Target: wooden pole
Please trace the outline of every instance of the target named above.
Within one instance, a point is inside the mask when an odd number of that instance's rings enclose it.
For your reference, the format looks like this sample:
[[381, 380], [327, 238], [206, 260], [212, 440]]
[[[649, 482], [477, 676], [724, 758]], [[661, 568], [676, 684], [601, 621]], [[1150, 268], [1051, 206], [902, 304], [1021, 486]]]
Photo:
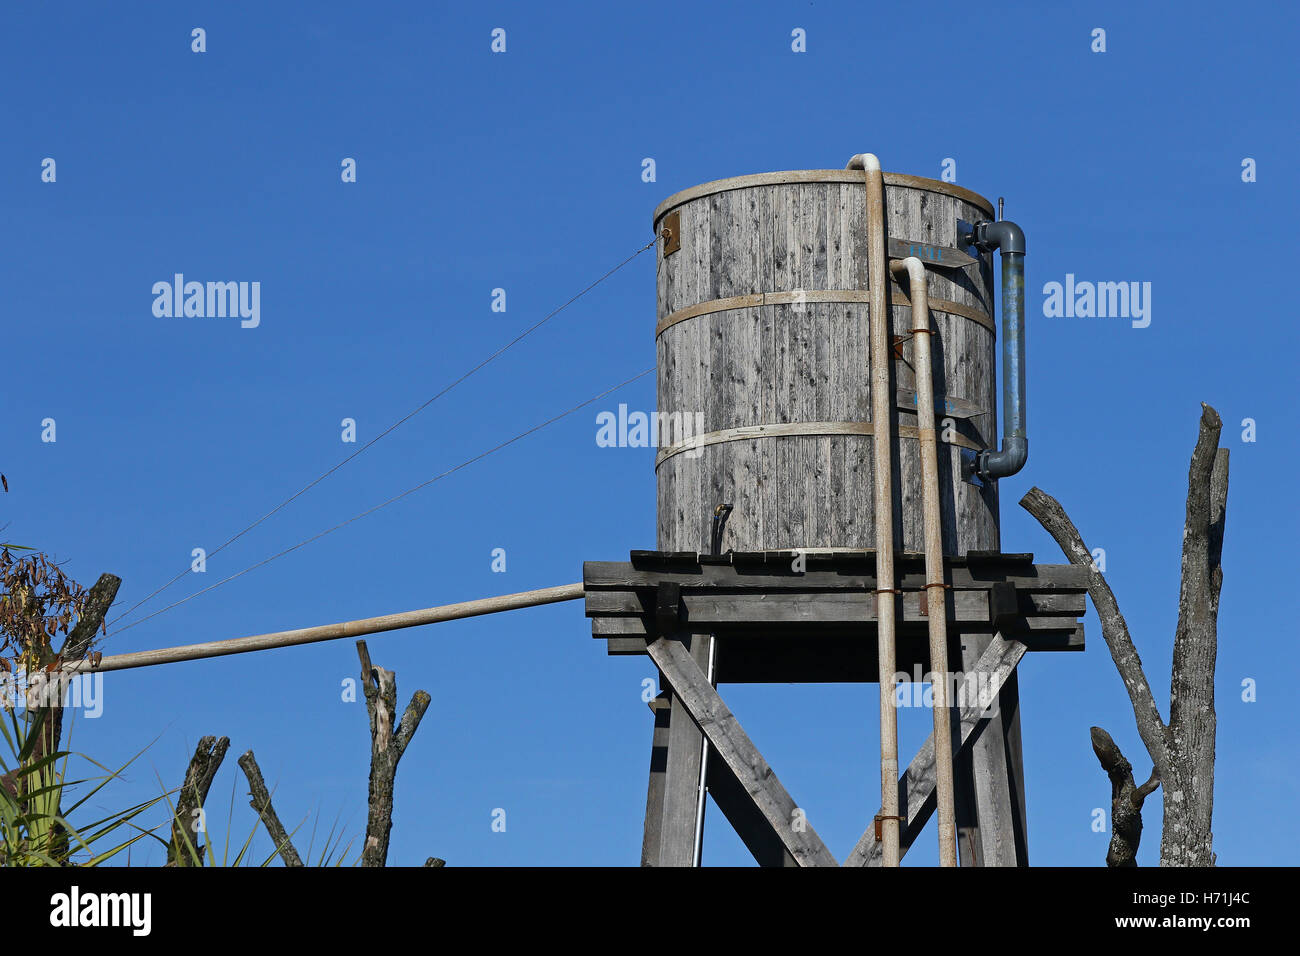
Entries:
[[911, 301], [917, 401], [917, 424], [922, 477], [921, 483], [924, 525], [927, 609], [929, 628], [933, 699], [933, 715], [940, 866], [956, 866], [953, 758], [948, 694], [947, 603], [944, 593], [945, 587], [934, 406], [934, 394], [926, 272], [923, 263], [917, 257], [891, 262], [891, 271], [909, 276], [909, 294]]
[[118, 670], [223, 656], [358, 636], [583, 598], [585, 594], [583, 583], [578, 583], [493, 597], [358, 620], [211, 642], [108, 656], [63, 664], [62, 671], [69, 674]]
[[863, 168], [866, 183], [869, 283], [869, 330], [873, 448], [878, 658], [880, 695], [881, 787], [880, 829], [884, 866], [899, 866], [898, 761], [897, 724], [893, 677], [896, 672], [894, 562], [891, 423], [890, 353], [887, 258], [884, 223], [884, 194], [883, 175], [878, 158], [868, 152], [851, 158], [849, 168]]

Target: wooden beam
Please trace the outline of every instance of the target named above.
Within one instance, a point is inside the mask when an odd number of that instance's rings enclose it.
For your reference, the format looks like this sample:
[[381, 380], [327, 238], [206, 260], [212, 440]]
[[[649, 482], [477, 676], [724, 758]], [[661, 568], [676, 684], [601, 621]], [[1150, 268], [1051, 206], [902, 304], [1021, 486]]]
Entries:
[[[706, 591], [682, 594], [685, 620], [694, 623], [791, 623], [860, 622], [877, 620], [874, 594], [867, 592], [779, 592], [721, 593]], [[621, 589], [589, 592], [586, 596], [585, 611], [588, 617], [654, 615], [654, 592], [648, 589]], [[1024, 592], [1018, 595], [1018, 613], [1028, 617], [1058, 615], [1078, 617], [1086, 613], [1086, 591], [1069, 592]], [[990, 591], [985, 589], [954, 590], [944, 596], [949, 621], [973, 623], [991, 623]], [[924, 592], [916, 589], [899, 595], [903, 621], [928, 622], [930, 608]]]
[[[756, 626], [733, 621], [727, 624], [687, 622], [680, 630], [688, 633], [707, 632], [724, 635], [737, 645], [772, 635], [798, 634], [802, 640], [810, 642], [852, 634], [851, 625], [859, 625], [856, 634], [862, 635], [861, 621], [835, 621], [809, 625], [795, 631], [791, 622], [772, 622]], [[1062, 615], [1058, 617], [1033, 617], [1019, 619], [1025, 630], [1020, 633], [1031, 651], [1081, 651], [1085, 647], [1083, 626], [1076, 618]], [[598, 639], [629, 639], [652, 640], [661, 633], [652, 622], [642, 616], [592, 618], [592, 637]], [[925, 634], [924, 621], [903, 621], [900, 634]], [[625, 643], [612, 653], [643, 652], [634, 643]], [[979, 622], [969, 622], [978, 626]]]
[[708, 762], [707, 780], [709, 792], [717, 806], [761, 867], [794, 867], [798, 865], [772, 827], [728, 766], [714, 751]]
[[801, 825], [796, 824], [795, 803], [705, 676], [696, 662], [679, 641], [662, 637], [648, 646], [647, 650], [687, 713], [734, 775], [799, 866], [836, 866], [837, 862], [810, 824], [800, 818]]
[[585, 596], [582, 583], [566, 585], [351, 621], [204, 643], [101, 657], [97, 663], [87, 659], [64, 664], [62, 670], [67, 673], [110, 671], [216, 657], [359, 636], [505, 611], [579, 599]]
[[[674, 567], [639, 569], [626, 562], [584, 562], [584, 585], [588, 591], [631, 589], [654, 589], [662, 582], [679, 582], [686, 593], [715, 589], [729, 590], [746, 589], [770, 591], [860, 591], [875, 587], [875, 575], [859, 567], [852, 569], [818, 569], [810, 559], [805, 573], [777, 573], [768, 568], [750, 570], [726, 564], [702, 564], [685, 571]], [[987, 590], [994, 581], [1006, 581], [1028, 591], [1087, 591], [1087, 569], [1070, 565], [1007, 564], [951, 565], [946, 569], [954, 590]], [[926, 582], [923, 570], [905, 568], [899, 573], [897, 587], [906, 590], [920, 590]]]
[[[905, 854], [935, 809], [935, 764], [933, 734], [920, 749], [899, 781], [899, 812], [904, 818], [900, 842], [901, 852]], [[988, 682], [983, 685], [989, 693], [999, 693], [1025, 652], [1024, 644], [996, 634], [972, 671]], [[961, 752], [968, 752], [970, 741], [976, 734], [985, 712], [977, 696], [972, 699], [968, 694], [961, 702], [959, 717]], [[876, 841], [874, 824], [868, 828], [843, 864], [847, 866], [880, 866], [880, 844]]]

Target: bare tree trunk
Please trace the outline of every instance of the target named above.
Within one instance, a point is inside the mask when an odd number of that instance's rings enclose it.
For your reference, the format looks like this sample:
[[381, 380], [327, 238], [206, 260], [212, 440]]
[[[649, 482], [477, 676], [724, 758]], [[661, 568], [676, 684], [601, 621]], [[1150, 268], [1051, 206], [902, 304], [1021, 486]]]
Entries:
[[[83, 611], [65, 642], [57, 658], [62, 662], [76, 661], [86, 656], [100, 630], [108, 610], [115, 599], [122, 580], [114, 575], [104, 572], [90, 590]], [[63, 717], [62, 707], [54, 707], [50, 727], [51, 747], [49, 752], [57, 752], [60, 746]]]
[[[79, 660], [87, 654], [120, 587], [121, 578], [104, 572], [89, 592], [82, 611], [58, 654], [48, 655], [40, 662], [43, 668], [60, 662]], [[28, 760], [28, 765], [38, 763], [48, 755], [59, 753], [64, 712], [62, 705], [66, 677], [56, 670], [52, 673], [40, 673], [39, 678], [50, 682], [49, 692], [41, 705], [32, 709], [32, 731], [39, 734]], [[67, 834], [61, 824], [56, 824], [53, 852], [59, 857], [67, 848]], [[16, 769], [0, 777], [0, 785], [16, 797], [19, 778]]]
[[1179, 614], [1173, 653], [1169, 731], [1172, 775], [1164, 778], [1164, 817], [1160, 863], [1167, 866], [1212, 866], [1215, 860], [1211, 827], [1217, 718], [1215, 709], [1214, 680], [1217, 652], [1217, 617], [1222, 581], [1221, 559], [1228, 479], [1228, 449], [1216, 449], [1221, 427], [1219, 416], [1210, 406], [1204, 406], [1199, 437], [1190, 465], [1183, 548]]
[[283, 860], [286, 867], [302, 867], [304, 864], [289, 835], [272, 806], [271, 797], [253, 753], [250, 749], [238, 759], [238, 764], [243, 769], [250, 787], [250, 805], [258, 814], [275, 844], [277, 852]]
[[1183, 542], [1179, 614], [1173, 655], [1170, 721], [1163, 723], [1137, 652], [1115, 598], [1072, 521], [1056, 499], [1033, 487], [1020, 503], [1052, 535], [1071, 563], [1089, 570], [1089, 594], [1097, 610], [1106, 643], [1130, 697], [1138, 732], [1151, 758], [1163, 792], [1162, 866], [1213, 866], [1212, 822], [1216, 721], [1213, 680], [1217, 653], [1217, 617], [1222, 580], [1221, 558], [1228, 483], [1228, 449], [1216, 448], [1223, 423], [1215, 410], [1203, 403], [1198, 438], [1191, 460]]
[[176, 804], [168, 850], [167, 866], [187, 867], [203, 865], [203, 850], [199, 835], [206, 828], [200, 828], [203, 806], [213, 780], [229, 747], [229, 738], [206, 736], [201, 738], [189, 766]]
[[363, 686], [370, 722], [372, 745], [367, 827], [361, 862], [364, 867], [383, 867], [386, 862], [392, 823], [394, 781], [398, 763], [418, 727], [431, 699], [425, 690], [416, 690], [396, 730], [394, 725], [397, 697], [395, 674], [382, 668], [372, 667], [365, 640], [358, 640], [357, 647], [362, 669]]
[[[39, 663], [42, 668], [58, 662], [78, 660], [87, 653], [120, 586], [122, 580], [115, 575], [104, 573], [90, 590], [82, 612], [57, 655], [49, 655]], [[65, 678], [57, 672], [40, 674], [40, 681], [49, 680], [53, 688], [44, 699], [46, 703], [32, 709], [33, 728], [40, 727], [39, 736], [29, 758], [29, 763], [36, 763], [49, 754], [57, 753], [60, 747], [63, 718], [62, 697]], [[16, 770], [0, 777], [0, 784], [15, 794]]]

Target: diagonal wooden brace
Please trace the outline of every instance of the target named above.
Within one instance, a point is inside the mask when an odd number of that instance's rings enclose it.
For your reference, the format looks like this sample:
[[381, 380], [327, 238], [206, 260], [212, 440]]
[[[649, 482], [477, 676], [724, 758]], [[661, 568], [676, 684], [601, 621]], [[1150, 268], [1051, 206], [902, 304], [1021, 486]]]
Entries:
[[[920, 749], [899, 781], [899, 814], [904, 818], [900, 836], [900, 855], [905, 854], [934, 811], [936, 778], [934, 740], [932, 734]], [[1025, 645], [1015, 640], [1009, 640], [997, 633], [973, 669], [966, 673], [967, 678], [974, 674], [978, 686], [996, 702], [999, 693], [1026, 651]], [[955, 755], [967, 750], [987, 709], [981, 702], [979, 694], [967, 695], [960, 708], [960, 746]], [[876, 840], [874, 825], [867, 829], [852, 852], [844, 862], [844, 866], [881, 866], [881, 844]]]
[[694, 660], [677, 639], [659, 638], [646, 648], [683, 708], [707, 739], [716, 754], [724, 762], [795, 862], [801, 866], [838, 866], [837, 861], [801, 814], [797, 815], [795, 803]]

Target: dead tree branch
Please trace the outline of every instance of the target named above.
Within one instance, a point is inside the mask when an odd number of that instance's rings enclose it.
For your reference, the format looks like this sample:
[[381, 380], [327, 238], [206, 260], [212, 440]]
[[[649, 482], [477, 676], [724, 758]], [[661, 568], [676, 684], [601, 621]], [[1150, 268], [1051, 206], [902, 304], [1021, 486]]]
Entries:
[[363, 688], [369, 716], [372, 741], [366, 837], [362, 853], [361, 866], [380, 867], [385, 866], [392, 823], [394, 781], [398, 763], [411, 740], [431, 700], [430, 695], [422, 689], [415, 692], [399, 724], [394, 728], [397, 698], [395, 673], [372, 665], [365, 640], [358, 640], [357, 645], [362, 671]]
[[1137, 867], [1136, 856], [1142, 832], [1141, 808], [1147, 795], [1159, 785], [1157, 772], [1153, 770], [1151, 778], [1140, 788], [1135, 785], [1131, 765], [1106, 731], [1098, 727], [1091, 727], [1092, 747], [1112, 784], [1112, 808], [1111, 817], [1112, 835], [1106, 861], [1109, 867]]
[[200, 740], [188, 767], [184, 782], [176, 803], [166, 865], [185, 867], [203, 865], [202, 848], [198, 834], [204, 831], [200, 827], [203, 806], [213, 780], [229, 747], [229, 737], [204, 736]]
[[1100, 619], [1103, 636], [1128, 693], [1142, 741], [1157, 766], [1164, 767], [1167, 742], [1167, 731], [1153, 697], [1137, 651], [1113, 593], [1093, 560], [1092, 555], [1074, 524], [1056, 499], [1034, 486], [1019, 502], [1056, 541], [1072, 564], [1088, 571], [1088, 592]]
[[250, 749], [238, 759], [238, 764], [244, 772], [250, 786], [250, 805], [258, 814], [275, 844], [276, 850], [282, 859], [286, 867], [303, 867], [303, 861], [293, 845], [290, 836], [282, 824], [271, 803], [271, 797], [253, 753]]

